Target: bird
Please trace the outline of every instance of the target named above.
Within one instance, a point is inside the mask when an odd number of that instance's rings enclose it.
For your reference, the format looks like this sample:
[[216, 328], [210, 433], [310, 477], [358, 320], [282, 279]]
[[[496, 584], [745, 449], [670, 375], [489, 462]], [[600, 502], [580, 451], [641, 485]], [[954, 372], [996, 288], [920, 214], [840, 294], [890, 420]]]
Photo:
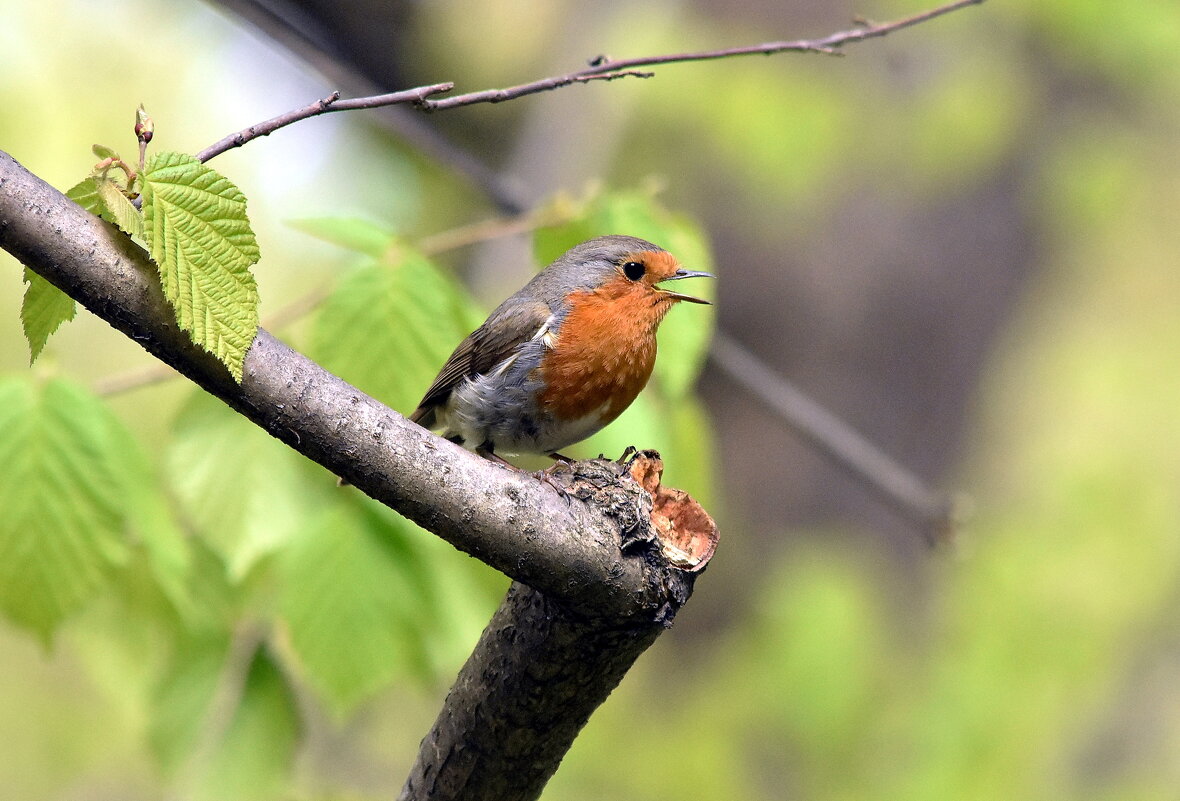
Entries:
[[684, 268], [671, 253], [648, 241], [631, 236], [612, 235], [595, 238], [571, 248], [504, 301], [452, 353], [408, 419], [492, 460], [508, 464], [501, 455], [542, 454], [569, 462], [559, 451], [592, 435], [613, 421], [634, 401], [651, 376], [657, 354], [656, 331], [670, 308], [680, 302], [710, 305], [707, 300], [656, 286], [662, 282], [714, 275]]

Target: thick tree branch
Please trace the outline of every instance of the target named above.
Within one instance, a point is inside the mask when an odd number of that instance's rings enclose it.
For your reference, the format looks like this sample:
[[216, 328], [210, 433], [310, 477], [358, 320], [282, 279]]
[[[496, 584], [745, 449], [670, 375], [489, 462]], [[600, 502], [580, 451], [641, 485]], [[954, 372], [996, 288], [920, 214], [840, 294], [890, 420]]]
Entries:
[[[247, 356], [242, 384], [235, 384], [224, 367], [177, 328], [146, 253], [121, 232], [86, 212], [0, 151], [0, 246], [152, 353], [293, 448], [349, 480], [353, 485], [517, 581], [468, 661], [423, 746], [401, 797], [405, 799], [536, 799], [585, 721], [690, 596], [694, 574], [673, 567], [658, 549], [660, 535], [652, 526], [665, 499], [624, 480], [610, 505], [591, 506], [532, 477], [496, 466], [418, 427], [260, 330]], [[668, 529], [686, 529], [678, 519]]]
[[[455, 682], [430, 733], [422, 741], [418, 757], [398, 800], [455, 799], [519, 801], [536, 798], [592, 712], [620, 681], [641, 653], [653, 642], [662, 628], [652, 624], [609, 626], [577, 617], [539, 592], [515, 583]], [[503, 747], [494, 755], [472, 747], [471, 732], [484, 732]]]
[[[416, 426], [260, 330], [247, 356], [242, 384], [236, 384], [223, 366], [177, 328], [146, 253], [118, 230], [86, 212], [0, 151], [0, 246], [162, 360], [298, 451], [349, 480], [356, 487], [517, 580], [463, 670], [408, 779], [402, 799], [536, 798], [586, 720], [692, 593], [693, 574], [673, 567], [660, 553], [660, 532], [651, 526], [669, 511], [669, 497], [641, 476], [642, 485], [620, 480], [609, 503], [587, 504], [577, 499], [608, 489], [617, 472], [612, 465], [555, 479], [568, 483], [566, 496], [532, 477], [494, 465]], [[664, 519], [670, 532], [691, 530], [694, 511], [686, 518]], [[697, 568], [706, 562], [712, 546], [709, 538]]]
[[155, 355], [293, 448], [341, 476], [356, 487], [490, 565], [590, 616], [656, 618], [666, 606], [665, 592], [641, 560], [619, 555], [618, 533], [611, 522], [582, 503], [559, 495], [551, 486], [486, 461], [422, 429], [330, 373], [261, 329], [246, 358], [244, 382], [236, 384], [222, 365], [198, 347], [176, 325], [145, 252], [117, 230], [88, 213], [0, 151], [0, 246]]
[[[536, 798], [586, 720], [689, 597], [693, 575], [674, 568], [647, 543], [653, 508], [636, 500], [640, 547], [627, 556], [620, 547], [626, 526], [530, 477], [494, 466], [420, 429], [260, 330], [246, 358], [243, 383], [237, 385], [218, 361], [192, 344], [176, 324], [145, 253], [120, 233], [83, 210], [0, 152], [0, 246], [165, 362], [295, 449], [349, 480], [352, 485], [517, 580], [453, 687], [402, 791], [402, 799]], [[621, 60], [599, 57], [586, 69], [506, 88], [431, 99], [451, 89], [449, 83], [345, 101], [334, 95], [229, 136], [198, 154], [203, 161], [301, 119], [333, 111], [405, 104], [431, 111], [507, 100], [576, 83], [650, 74], [636, 68], [670, 63], [792, 51], [832, 53], [845, 44], [886, 34], [984, 0], [960, 0], [905, 20], [861, 27], [819, 39]]]

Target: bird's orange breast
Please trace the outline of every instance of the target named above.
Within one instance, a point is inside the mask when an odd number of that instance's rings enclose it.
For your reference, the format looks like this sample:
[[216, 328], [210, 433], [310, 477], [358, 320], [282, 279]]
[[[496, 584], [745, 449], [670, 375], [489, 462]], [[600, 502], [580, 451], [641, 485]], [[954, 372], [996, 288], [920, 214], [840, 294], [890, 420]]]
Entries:
[[539, 398], [541, 408], [560, 420], [574, 420], [601, 409], [602, 425], [614, 419], [631, 404], [650, 378], [656, 355], [655, 329], [672, 304], [644, 285], [620, 277], [596, 289], [572, 293], [568, 299], [570, 309], [560, 327], [553, 348], [545, 356], [540, 366], [545, 387]]

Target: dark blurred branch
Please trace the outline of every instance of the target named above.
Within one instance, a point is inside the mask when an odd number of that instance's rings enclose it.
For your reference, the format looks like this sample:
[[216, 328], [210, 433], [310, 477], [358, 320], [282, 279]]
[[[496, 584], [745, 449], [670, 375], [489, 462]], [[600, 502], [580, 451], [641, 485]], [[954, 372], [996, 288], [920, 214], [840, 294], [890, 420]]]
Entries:
[[722, 332], [716, 332], [709, 356], [715, 366], [762, 401], [786, 423], [816, 449], [884, 499], [908, 519], [915, 522], [931, 544], [943, 543], [952, 536], [958, 510], [955, 501], [930, 488], [918, 477], [890, 457], [844, 422], [779, 375], [741, 345]]

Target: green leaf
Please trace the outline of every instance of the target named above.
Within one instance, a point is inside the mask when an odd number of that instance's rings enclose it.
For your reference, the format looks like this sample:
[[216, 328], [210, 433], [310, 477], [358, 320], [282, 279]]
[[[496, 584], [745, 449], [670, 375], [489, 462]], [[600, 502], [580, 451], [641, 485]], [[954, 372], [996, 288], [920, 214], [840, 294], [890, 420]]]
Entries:
[[430, 682], [451, 676], [467, 656], [507, 586], [506, 578], [406, 520], [381, 504], [352, 490], [335, 495], [343, 501], [313, 517], [279, 560], [279, 618], [285, 623], [291, 646], [307, 678], [337, 716], [343, 716], [397, 678], [407, 676]]
[[379, 259], [396, 241], [396, 234], [374, 223], [358, 218], [306, 218], [287, 222], [290, 226], [323, 241]]
[[312, 353], [326, 367], [393, 408], [408, 411], [413, 408], [456, 345], [482, 321], [482, 315], [462, 289], [424, 257], [410, 250], [388, 251], [387, 260], [370, 264], [348, 273], [318, 312], [313, 333]]
[[629, 233], [624, 231], [613, 231], [601, 232], [589, 216], [584, 216], [557, 226], [538, 228], [533, 234], [533, 251], [539, 266], [547, 266], [568, 250], [576, 245], [606, 233]]
[[233, 583], [224, 559], [200, 537], [191, 537], [192, 568], [191, 591], [199, 617], [196, 629], [208, 631], [225, 631], [241, 613], [247, 593], [245, 589]]
[[143, 218], [115, 181], [110, 178], [95, 178], [97, 193], [102, 206], [100, 216], [119, 227], [122, 231], [135, 238], [144, 239]]
[[[178, 417], [172, 443], [167, 456], [167, 473], [182, 512], [209, 546], [225, 560], [232, 581], [241, 581], [256, 562], [288, 541], [324, 499], [307, 480], [301, 468], [301, 457], [205, 392], [195, 392]], [[322, 493], [336, 490], [334, 484], [325, 472], [322, 476]]]
[[77, 184], [66, 192], [67, 197], [89, 212], [96, 215], [101, 211], [102, 206], [97, 187], [97, 180], [94, 176], [90, 176]]
[[[34, 363], [42, 351], [48, 339], [63, 323], [74, 319], [76, 312], [76, 304], [70, 297], [48, 281], [25, 267], [23, 280], [28, 286], [24, 295], [20, 314], [23, 330], [30, 347], [30, 364]], [[97, 180], [92, 176], [80, 182], [66, 192], [66, 196], [93, 214], [98, 214], [102, 209], [102, 203], [98, 193]]]
[[166, 774], [176, 774], [197, 749], [203, 726], [210, 712], [210, 706], [221, 678], [225, 663], [227, 643], [224, 637], [191, 642], [177, 653], [156, 690], [151, 704], [152, 714], [148, 731], [148, 742], [153, 754]]
[[152, 157], [142, 174], [144, 234], [153, 260], [160, 266], [163, 291], [176, 313], [179, 326], [188, 332], [193, 340], [226, 364], [236, 381], [241, 381], [245, 355], [258, 329], [258, 291], [250, 268], [259, 258], [259, 249], [247, 218], [245, 196], [227, 179], [187, 154], [161, 153]]
[[344, 714], [388, 684], [395, 676], [406, 673], [407, 664], [418, 646], [410, 631], [418, 611], [417, 596], [390, 549], [355, 512], [338, 503], [331, 511], [315, 516], [282, 556], [279, 613], [289, 629], [291, 643], [312, 684], [320, 691], [337, 714]]
[[238, 706], [226, 732], [202, 776], [195, 794], [197, 801], [231, 801], [290, 797], [286, 791], [301, 732], [301, 725], [294, 697], [281, 672], [264, 649], [259, 649], [253, 658]]
[[143, 218], [115, 181], [109, 178], [92, 175], [69, 190], [65, 195], [85, 209], [116, 225], [127, 234], [140, 239], [144, 237]]
[[76, 314], [76, 305], [74, 300], [48, 281], [26, 267], [24, 271], [24, 282], [28, 284], [23, 299], [20, 314], [23, 330], [30, 347], [30, 364], [34, 363], [42, 351], [48, 339], [63, 323], [73, 319]]
[[[648, 194], [637, 192], [618, 192], [597, 197], [587, 208], [585, 215], [562, 225], [539, 229], [534, 236], [534, 251], [540, 263], [547, 265], [570, 248], [591, 238], [613, 234], [629, 235], [645, 239], [671, 252], [689, 269], [712, 272], [712, 262], [707, 242], [699, 227], [684, 217], [672, 215], [657, 204]], [[661, 325], [659, 332], [659, 354], [655, 368], [655, 379], [670, 399], [682, 398], [690, 392], [702, 368], [712, 334], [714, 314], [706, 309], [696, 308], [674, 308]], [[714, 297], [714, 283], [708, 279], [691, 280], [691, 286], [676, 286], [677, 290], [707, 299]]]
[[409, 655], [413, 657], [417, 671], [427, 681], [450, 677], [464, 661], [508, 587], [508, 578], [478, 560], [467, 557], [442, 540], [372, 499], [353, 494], [369, 531], [383, 543], [411, 586], [407, 622], [412, 624], [415, 644]]
[[108, 159], [119, 159], [117, 152], [113, 149], [107, 146], [99, 144], [94, 144], [92, 147], [92, 151], [96, 157], [103, 160]]
[[196, 618], [197, 612], [193, 595], [194, 557], [189, 541], [181, 530], [172, 506], [164, 493], [160, 475], [151, 463], [140, 445], [123, 427], [121, 422], [112, 417], [111, 423], [118, 426], [118, 440], [125, 445], [113, 453], [114, 474], [120, 481], [120, 498], [129, 527], [143, 549], [153, 582], [183, 620], [191, 624]]
[[100, 401], [82, 389], [61, 379], [39, 388], [20, 378], [0, 382], [0, 498], [0, 610], [16, 623], [37, 632], [46, 640], [65, 617], [82, 606], [109, 578], [113, 569], [125, 560], [127, 551], [122, 529], [120, 481], [112, 473], [115, 462], [110, 453], [119, 447], [118, 427]]

